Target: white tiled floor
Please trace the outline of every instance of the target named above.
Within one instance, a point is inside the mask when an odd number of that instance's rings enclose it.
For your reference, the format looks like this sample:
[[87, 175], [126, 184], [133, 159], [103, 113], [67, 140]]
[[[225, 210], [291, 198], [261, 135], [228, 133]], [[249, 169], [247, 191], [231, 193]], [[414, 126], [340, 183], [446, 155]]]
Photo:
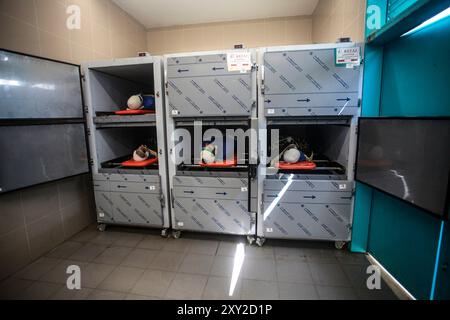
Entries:
[[[335, 250], [331, 244], [293, 241], [267, 241], [263, 248], [245, 245], [245, 257], [232, 297], [229, 293], [237, 243], [245, 243], [245, 238], [184, 233], [181, 239], [162, 239], [155, 231], [109, 227], [106, 232], [100, 233], [92, 225], [11, 277], [0, 282], [0, 298], [5, 299], [397, 299], [384, 281], [381, 290], [368, 290], [365, 285], [367, 277], [366, 268], [369, 263], [364, 255], [351, 253], [345, 250]], [[70, 265], [78, 265], [81, 269], [82, 290], [68, 290], [65, 285], [67, 277], [66, 268]]]

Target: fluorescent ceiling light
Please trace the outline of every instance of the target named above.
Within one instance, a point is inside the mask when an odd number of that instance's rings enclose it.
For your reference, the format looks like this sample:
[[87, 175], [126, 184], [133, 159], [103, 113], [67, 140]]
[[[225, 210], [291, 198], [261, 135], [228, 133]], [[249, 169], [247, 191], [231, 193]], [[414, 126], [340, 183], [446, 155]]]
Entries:
[[402, 37], [405, 36], [409, 35], [423, 28], [440, 20], [449, 16], [450, 16], [450, 7], [446, 9], [433, 17], [427, 20], [418, 26], [414, 28], [406, 33], [402, 35]]

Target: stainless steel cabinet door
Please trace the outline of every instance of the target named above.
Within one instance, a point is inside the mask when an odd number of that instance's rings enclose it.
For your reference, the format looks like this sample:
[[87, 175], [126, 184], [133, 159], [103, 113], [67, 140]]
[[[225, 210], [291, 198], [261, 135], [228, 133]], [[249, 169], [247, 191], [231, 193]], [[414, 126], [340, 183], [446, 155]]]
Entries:
[[251, 233], [253, 226], [251, 214], [248, 211], [248, 202], [237, 200], [218, 200], [212, 199], [184, 198], [178, 197], [174, 199], [175, 229], [222, 233], [246, 235]]
[[138, 193], [128, 193], [112, 192], [111, 194], [113, 203], [114, 216], [116, 223], [123, 223], [142, 224], [156, 226], [163, 226], [162, 210], [159, 196], [154, 194]]
[[279, 203], [275, 206], [271, 206], [271, 202], [265, 203], [264, 226], [264, 233], [267, 238], [307, 239], [327, 240], [338, 241], [345, 241], [349, 240], [350, 234], [350, 220], [351, 204], [316, 204], [294, 203]]
[[335, 65], [335, 49], [321, 49], [319, 50], [307, 50], [272, 52], [264, 53], [264, 84], [266, 116], [290, 116], [313, 115], [349, 115], [356, 114], [358, 110], [358, 93], [361, 67], [349, 68]]
[[112, 193], [107, 191], [101, 190], [95, 190], [94, 188], [94, 194], [96, 206], [97, 218], [98, 222], [114, 222], [113, 209], [113, 204], [111, 194]]
[[167, 82], [169, 114], [173, 117], [220, 116], [250, 116], [254, 102], [252, 99], [252, 91], [256, 90], [255, 85], [252, 80], [252, 74], [253, 70], [241, 73], [237, 71], [228, 71], [226, 54], [214, 54], [212, 55], [207, 55], [173, 58], [168, 59]]

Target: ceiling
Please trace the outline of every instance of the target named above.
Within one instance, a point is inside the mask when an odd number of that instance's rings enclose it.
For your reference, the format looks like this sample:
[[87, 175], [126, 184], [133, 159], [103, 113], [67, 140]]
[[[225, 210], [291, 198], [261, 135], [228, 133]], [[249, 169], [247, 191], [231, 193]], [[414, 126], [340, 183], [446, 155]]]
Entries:
[[127, 12], [147, 28], [163, 27], [181, 25], [228, 21], [244, 20], [266, 18], [303, 15], [311, 15], [316, 7], [319, 0], [112, 0], [119, 6]]

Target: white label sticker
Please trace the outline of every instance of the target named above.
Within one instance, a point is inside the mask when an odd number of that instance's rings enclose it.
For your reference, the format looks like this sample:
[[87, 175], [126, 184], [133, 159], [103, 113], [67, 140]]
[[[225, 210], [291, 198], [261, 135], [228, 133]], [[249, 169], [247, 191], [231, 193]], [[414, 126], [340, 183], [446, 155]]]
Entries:
[[227, 64], [228, 72], [238, 71], [242, 73], [250, 71], [252, 66], [251, 57], [251, 52], [247, 51], [235, 51], [227, 53]]
[[156, 187], [154, 186], [149, 186], [149, 190], [156, 190]]
[[273, 109], [267, 109], [267, 113], [270, 114], [274, 114], [275, 112], [275, 110]]
[[181, 227], [184, 226], [184, 223], [180, 221], [176, 224]]
[[346, 184], [339, 184], [339, 189], [341, 190], [346, 189]]
[[99, 212], [99, 217], [102, 218], [104, 217], [104, 213], [103, 212]]
[[241, 187], [241, 192], [247, 192], [248, 190], [248, 188], [246, 187]]
[[179, 111], [177, 110], [172, 110], [172, 115], [178, 115], [179, 113]]
[[273, 228], [266, 228], [266, 232], [271, 233], [273, 232]]
[[360, 47], [350, 47], [348, 48], [337, 48], [336, 51], [336, 64], [339, 65], [345, 65], [349, 69], [349, 65], [354, 66], [359, 66], [361, 62]]

